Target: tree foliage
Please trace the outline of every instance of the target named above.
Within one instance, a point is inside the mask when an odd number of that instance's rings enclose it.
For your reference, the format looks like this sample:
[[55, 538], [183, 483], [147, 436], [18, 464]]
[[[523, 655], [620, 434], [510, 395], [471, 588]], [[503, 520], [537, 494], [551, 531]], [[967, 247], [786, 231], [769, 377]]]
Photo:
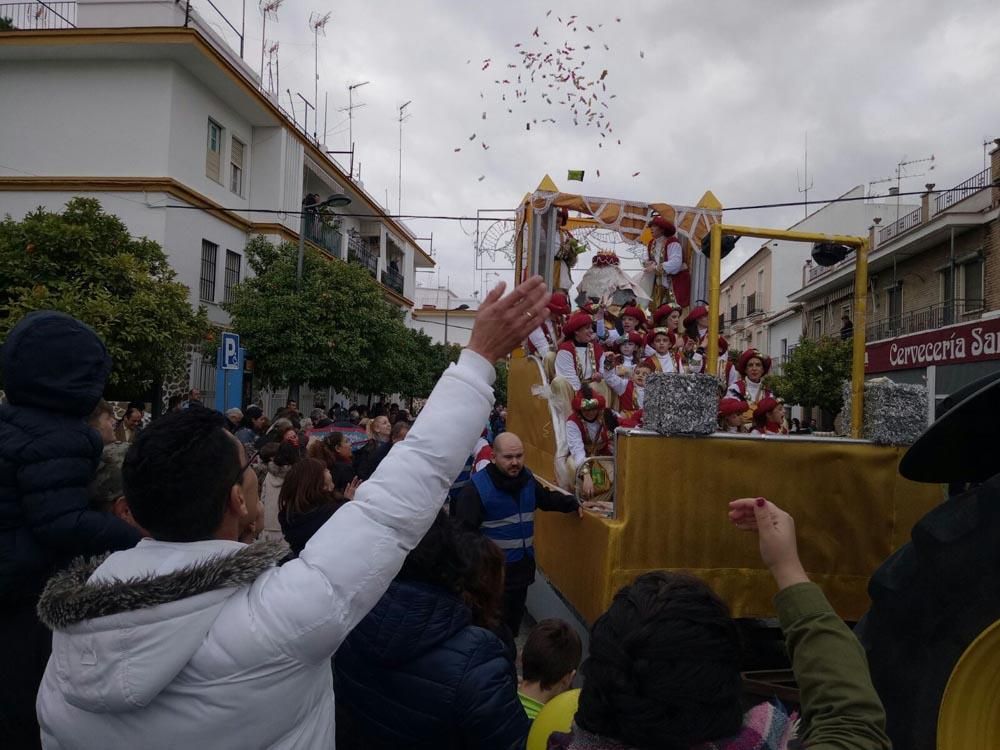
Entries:
[[204, 339], [210, 329], [205, 309], [193, 310], [189, 302], [189, 289], [178, 281], [160, 245], [146, 238], [133, 238], [120, 218], [105, 213], [96, 199], [74, 197], [60, 214], [40, 208], [16, 222], [8, 215], [0, 224], [0, 339], [28, 312], [44, 309], [61, 310], [91, 325], [102, 337], [115, 363], [109, 381], [109, 395], [135, 397], [185, 365], [187, 346]]
[[508, 403], [507, 398], [507, 389], [509, 364], [507, 360], [503, 360], [494, 364], [496, 375], [496, 379], [494, 387], [495, 397], [495, 401], [505, 405]]
[[802, 339], [787, 360], [780, 375], [773, 376], [771, 380], [775, 392], [789, 403], [799, 404], [806, 407], [818, 406], [831, 414], [837, 413], [843, 407], [842, 382], [851, 375], [851, 342], [832, 337], [824, 337], [817, 339]]
[[427, 396], [450, 359], [457, 358], [457, 347], [449, 352], [422, 333], [406, 328], [401, 311], [384, 299], [380, 286], [359, 265], [331, 261], [312, 248], [306, 247], [301, 285], [296, 283], [297, 247], [290, 243], [276, 245], [260, 235], [247, 244], [245, 255], [253, 274], [234, 288], [232, 301], [224, 306], [232, 314], [232, 323], [248, 353], [255, 360], [255, 378], [263, 387], [282, 387], [292, 383], [307, 383], [313, 388], [331, 388], [375, 394], [398, 393], [406, 398]]

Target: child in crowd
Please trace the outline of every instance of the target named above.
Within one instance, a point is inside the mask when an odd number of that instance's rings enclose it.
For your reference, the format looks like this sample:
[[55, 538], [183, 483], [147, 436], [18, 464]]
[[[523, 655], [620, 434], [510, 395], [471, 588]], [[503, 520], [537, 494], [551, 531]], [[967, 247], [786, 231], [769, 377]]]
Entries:
[[785, 422], [784, 403], [779, 400], [769, 396], [761, 400], [755, 408], [753, 418], [753, 433], [758, 434], [789, 434]]
[[544, 705], [550, 700], [570, 689], [582, 656], [581, 639], [569, 623], [559, 619], [547, 619], [541, 621], [530, 631], [522, 653], [522, 678], [518, 691], [518, 697], [529, 719], [534, 720]]
[[747, 431], [743, 423], [743, 415], [747, 408], [747, 403], [740, 399], [729, 397], [725, 397], [720, 400], [718, 413], [719, 419], [719, 431], [727, 433], [744, 433]]
[[634, 427], [641, 424], [642, 414], [644, 403], [644, 389], [646, 379], [653, 371], [649, 361], [645, 360], [636, 366], [631, 372], [631, 377], [625, 377], [619, 374], [615, 368], [606, 366], [605, 378], [608, 386], [619, 396], [618, 409], [615, 414], [619, 421], [619, 425], [623, 427]]

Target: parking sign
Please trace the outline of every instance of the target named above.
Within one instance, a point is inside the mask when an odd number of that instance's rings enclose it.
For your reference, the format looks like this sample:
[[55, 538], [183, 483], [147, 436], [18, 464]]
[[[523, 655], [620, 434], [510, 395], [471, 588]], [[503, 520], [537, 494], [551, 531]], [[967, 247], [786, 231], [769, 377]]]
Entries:
[[222, 369], [229, 370], [235, 370], [239, 369], [239, 352], [240, 348], [239, 339], [239, 335], [235, 333], [224, 332], [222, 335]]

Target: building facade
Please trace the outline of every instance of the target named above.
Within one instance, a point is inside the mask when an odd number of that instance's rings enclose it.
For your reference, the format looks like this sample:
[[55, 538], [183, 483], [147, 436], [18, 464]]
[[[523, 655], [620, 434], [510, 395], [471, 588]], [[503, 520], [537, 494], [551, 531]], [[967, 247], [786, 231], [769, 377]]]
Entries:
[[479, 302], [478, 298], [461, 298], [445, 287], [417, 287], [416, 300], [408, 325], [428, 335], [435, 343], [454, 344], [464, 346], [468, 343]]
[[[887, 221], [885, 216], [874, 217], [870, 230], [869, 278], [866, 330], [866, 373], [870, 376], [887, 376], [898, 382], [926, 384], [932, 397], [931, 406], [964, 385], [1000, 368], [1000, 220], [1000, 142], [991, 154], [991, 166], [948, 190], [936, 192], [930, 183], [917, 207]], [[843, 313], [854, 309], [853, 257], [849, 257], [833, 267], [817, 267], [808, 260], [803, 267], [804, 285], [788, 298], [802, 308], [802, 335], [813, 337], [837, 334]]]
[[[0, 213], [19, 218], [40, 206], [57, 211], [73, 196], [97, 197], [106, 211], [120, 216], [132, 233], [160, 243], [182, 283], [188, 286], [192, 305], [205, 305], [213, 322], [225, 328], [230, 321], [221, 306], [248, 270], [242, 253], [250, 237], [261, 234], [275, 241], [298, 242], [301, 231], [309, 244], [332, 260], [361, 263], [381, 286], [386, 298], [410, 314], [417, 270], [434, 264], [408, 228], [396, 220], [327, 152], [329, 147], [308, 133], [261, 86], [259, 77], [202, 17], [182, 3], [160, 3], [150, 0], [54, 2], [51, 13], [0, 36], [0, 119]], [[303, 201], [313, 195], [322, 201], [332, 194], [347, 195], [349, 206], [319, 215], [301, 217]], [[214, 389], [214, 363], [202, 363], [195, 354], [190, 380], [209, 394]]]

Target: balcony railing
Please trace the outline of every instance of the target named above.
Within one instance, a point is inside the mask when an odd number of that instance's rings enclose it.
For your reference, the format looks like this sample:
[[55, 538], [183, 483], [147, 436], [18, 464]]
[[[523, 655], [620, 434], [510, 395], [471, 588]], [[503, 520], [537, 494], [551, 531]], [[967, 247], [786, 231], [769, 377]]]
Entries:
[[307, 215], [305, 236], [307, 240], [317, 245], [339, 259], [343, 259], [342, 251], [343, 235], [338, 230], [319, 221]]
[[358, 234], [351, 234], [348, 238], [348, 260], [359, 264], [366, 268], [373, 278], [377, 278], [377, 274], [379, 257], [369, 251], [368, 247], [364, 240]]
[[891, 223], [879, 229], [878, 236], [878, 244], [880, 245], [920, 225], [922, 220], [922, 208], [918, 207]]
[[871, 321], [866, 328], [866, 341], [871, 342], [924, 331], [931, 330], [977, 318], [985, 309], [984, 299], [966, 299], [949, 302], [943, 302], [914, 310], [882, 320]]
[[987, 168], [955, 187], [936, 196], [935, 201], [935, 213], [945, 210], [953, 205], [975, 193], [991, 185], [991, 170]]
[[75, 2], [18, 2], [16, 3], [0, 3], [0, 19], [10, 19], [14, 28], [20, 30], [39, 30], [75, 28], [76, 13], [77, 7]]
[[399, 272], [390, 268], [381, 272], [381, 280], [384, 285], [394, 290], [401, 295], [404, 293], [404, 276]]

